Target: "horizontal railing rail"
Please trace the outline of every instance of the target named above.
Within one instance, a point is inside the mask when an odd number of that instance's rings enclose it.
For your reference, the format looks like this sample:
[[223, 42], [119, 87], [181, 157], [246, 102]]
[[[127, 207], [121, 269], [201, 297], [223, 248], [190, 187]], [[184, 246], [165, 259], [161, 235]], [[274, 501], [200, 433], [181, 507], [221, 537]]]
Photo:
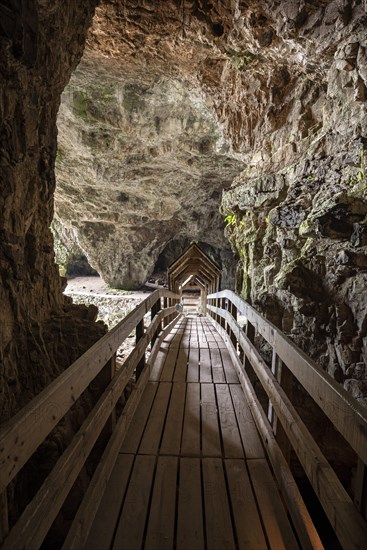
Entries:
[[[126, 431], [147, 378], [148, 371], [145, 354], [150, 343], [152, 351], [163, 326], [174, 322], [178, 315], [175, 305], [180, 296], [166, 290], [158, 289], [147, 298], [58, 377], [25, 407], [16, 414], [0, 431], [0, 494], [4, 495], [9, 484], [41, 444], [96, 377], [107, 369], [107, 386], [68, 446], [35, 496], [5, 539], [3, 548], [36, 548], [41, 545], [51, 526], [98, 438], [101, 434], [109, 420], [113, 418], [117, 403], [135, 370], [138, 381], [116, 425], [111, 421], [111, 441], [115, 441], [115, 447], [110, 442], [106, 445], [110, 449], [109, 462], [116, 449], [116, 443]], [[117, 350], [134, 329], [136, 330], [136, 346], [120, 369], [116, 373], [111, 366]], [[151, 322], [145, 331], [144, 324], [144, 316], [151, 311]], [[2, 517], [2, 525], [6, 523]], [[163, 310], [161, 301], [163, 297]]]
[[[341, 543], [346, 548], [363, 548], [367, 539], [367, 524], [308, 430], [289, 398], [290, 392], [285, 393], [283, 385], [290, 387], [289, 372], [293, 375], [322, 410], [354, 450], [364, 465], [367, 460], [367, 410], [362, 406], [276, 327], [232, 291], [225, 290], [208, 296], [208, 310], [229, 349], [243, 388], [251, 404], [254, 417], [273, 465], [274, 472], [280, 476], [278, 480], [283, 489], [284, 497], [290, 505], [290, 492], [286, 485], [284, 474], [279, 468], [279, 461], [275, 455], [269, 430], [279, 439], [278, 434], [283, 436], [282, 449], [285, 457], [289, 458], [290, 446], [293, 448]], [[264, 418], [263, 411], [250, 381], [251, 367], [269, 398], [268, 416]], [[268, 366], [256, 348], [254, 343], [256, 331], [270, 344], [273, 350], [272, 369]], [[245, 332], [236, 321], [238, 312], [246, 318]], [[294, 519], [297, 523], [300, 518], [295, 515]], [[290, 509], [291, 516], [294, 510]]]

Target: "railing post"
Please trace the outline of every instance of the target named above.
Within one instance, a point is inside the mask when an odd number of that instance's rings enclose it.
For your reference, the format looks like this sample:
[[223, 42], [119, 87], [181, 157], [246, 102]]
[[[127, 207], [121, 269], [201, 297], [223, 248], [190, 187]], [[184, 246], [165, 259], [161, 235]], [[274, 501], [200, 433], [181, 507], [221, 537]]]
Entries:
[[[254, 344], [255, 336], [255, 328], [249, 320], [250, 319], [247, 319], [246, 328], [245, 332], [247, 337], [251, 344]], [[252, 383], [256, 380], [256, 376], [252, 368], [251, 364], [246, 355], [244, 357], [244, 368], [250, 379], [251, 383]]]
[[[220, 317], [220, 324], [225, 331], [226, 329], [226, 322], [224, 318], [222, 317]], [[225, 302], [225, 298], [221, 298], [220, 301], [220, 305], [221, 309], [226, 309]]]
[[[161, 309], [161, 299], [159, 298], [155, 304], [153, 306], [151, 310], [151, 321], [153, 321], [154, 317], [158, 314]], [[151, 349], [152, 349], [157, 338], [161, 330], [160, 322], [157, 328], [152, 337], [151, 344]]]
[[8, 534], [9, 532], [8, 506], [7, 493], [7, 489], [5, 489], [3, 493], [0, 496], [0, 546]]
[[[230, 303], [230, 312], [234, 320], [237, 321], [237, 309], [235, 305], [231, 302]], [[230, 332], [230, 338], [236, 350], [237, 348], [237, 339], [234, 332], [231, 329]]]
[[[291, 452], [291, 446], [287, 436], [273, 409], [271, 402], [269, 399], [268, 414], [268, 418], [279, 446], [289, 465]], [[291, 397], [292, 383], [292, 379], [291, 374], [280, 358], [278, 356], [274, 350], [273, 350], [271, 370], [277, 380], [289, 397]]]
[[[136, 344], [139, 344], [138, 343], [143, 336], [144, 334], [144, 316], [136, 326]], [[136, 380], [138, 380], [141, 373], [144, 368], [145, 364], [145, 352], [142, 357], [138, 363], [136, 367]]]
[[355, 489], [354, 502], [357, 508], [363, 517], [366, 518], [367, 514], [367, 468], [363, 461], [358, 457], [357, 466], [356, 478], [355, 483]]
[[[167, 309], [168, 299], [167, 297], [163, 297], [163, 309]], [[169, 322], [169, 319], [166, 317], [164, 317], [163, 322], [163, 327], [167, 326]]]

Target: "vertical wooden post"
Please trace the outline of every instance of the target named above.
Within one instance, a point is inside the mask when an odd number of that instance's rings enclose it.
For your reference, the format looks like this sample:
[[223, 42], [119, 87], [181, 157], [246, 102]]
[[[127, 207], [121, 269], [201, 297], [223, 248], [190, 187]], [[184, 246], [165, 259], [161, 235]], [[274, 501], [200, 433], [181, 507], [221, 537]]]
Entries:
[[[292, 447], [282, 426], [274, 412], [272, 405], [269, 400], [268, 416], [269, 422], [270, 422], [278, 444], [289, 465]], [[272, 362], [272, 372], [278, 381], [289, 397], [291, 397], [292, 387], [292, 376], [289, 370], [278, 356], [273, 349]]]
[[[246, 372], [247, 373], [252, 384], [256, 381], [257, 378], [254, 372], [250, 362], [247, 357], [248, 356], [244, 355], [244, 361], [243, 365]], [[255, 336], [255, 328], [249, 320], [247, 318], [246, 331], [246, 335], [249, 340], [251, 344], [254, 344]]]
[[[158, 314], [161, 309], [161, 299], [159, 298], [155, 304], [153, 306], [151, 310], [151, 319], [152, 321], [157, 314]], [[161, 328], [160, 324], [159, 324], [154, 334], [153, 335], [151, 342], [151, 349], [152, 349], [157, 338], [161, 330]]]
[[[226, 322], [224, 318], [222, 317], [220, 317], [220, 324], [225, 331], [226, 328]], [[225, 298], [221, 298], [220, 301], [220, 305], [221, 309], [226, 309], [225, 302]]]
[[8, 534], [9, 532], [8, 506], [7, 495], [7, 489], [5, 489], [3, 493], [0, 496], [0, 546]]
[[[230, 310], [231, 314], [235, 321], [237, 321], [237, 309], [235, 305], [231, 302], [230, 305]], [[230, 338], [231, 336], [231, 340], [235, 348], [237, 349], [237, 339], [234, 332], [231, 329]]]
[[[168, 306], [167, 307], [168, 299], [169, 298], [165, 297], [163, 299], [163, 309], [166, 309]], [[168, 326], [166, 325], [170, 322], [169, 321], [167, 317], [164, 317], [163, 322], [163, 327]]]
[[[107, 388], [110, 383], [116, 372], [116, 353], [111, 358], [101, 370], [97, 376], [95, 380], [95, 384], [98, 389], [99, 396], [102, 395], [103, 391]], [[115, 409], [114, 409], [107, 421], [99, 437], [100, 442], [107, 441], [110, 437], [115, 428], [116, 422], [116, 413]]]
[[[144, 334], [144, 318], [137, 324], [136, 329], [136, 344], [139, 344], [138, 343], [143, 336]], [[144, 354], [138, 363], [136, 369], [136, 380], [138, 380], [141, 373], [144, 368], [145, 364], [145, 352]]]
[[367, 468], [363, 461], [358, 457], [357, 466], [356, 478], [355, 483], [356, 484], [355, 489], [354, 502], [357, 508], [365, 519], [367, 519]]

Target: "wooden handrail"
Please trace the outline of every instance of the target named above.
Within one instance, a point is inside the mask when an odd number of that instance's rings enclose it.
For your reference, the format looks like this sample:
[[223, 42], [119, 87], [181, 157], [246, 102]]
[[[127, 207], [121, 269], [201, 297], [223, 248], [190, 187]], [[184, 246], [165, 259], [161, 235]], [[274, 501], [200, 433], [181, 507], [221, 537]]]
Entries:
[[254, 326], [256, 330], [272, 347], [279, 357], [332, 422], [337, 429], [359, 456], [363, 462], [367, 464], [367, 409], [360, 404], [338, 383], [326, 372], [322, 369], [273, 324], [266, 319], [247, 303], [230, 290], [225, 290], [208, 296], [208, 301], [219, 298], [226, 298], [231, 301], [242, 315]]
[[[277, 328], [231, 291], [222, 291], [208, 296], [208, 300], [215, 300], [225, 307], [218, 307], [208, 304], [208, 309], [217, 328], [224, 338], [230, 351], [243, 388], [249, 400], [255, 420], [263, 437], [265, 445], [270, 452], [268, 431], [272, 427], [258, 412], [255, 397], [245, 369], [239, 360], [236, 347], [237, 343], [245, 358], [244, 363], [249, 362], [267, 394], [272, 407], [301, 463], [340, 541], [345, 548], [363, 548], [367, 537], [367, 525], [314, 440], [276, 378], [257, 350], [252, 341], [244, 333], [232, 314], [232, 310], [224, 300], [229, 300], [239, 312], [247, 317], [248, 326], [253, 325], [259, 333], [272, 345], [274, 350], [314, 399], [320, 399], [322, 404], [327, 397], [334, 400], [334, 408], [328, 403], [322, 408], [337, 428], [341, 425], [347, 441], [352, 444], [358, 455], [364, 458], [366, 439], [366, 431], [362, 432], [359, 438], [355, 438], [355, 431], [345, 432], [346, 428], [342, 421], [338, 407], [342, 405], [344, 410], [349, 406], [348, 422], [356, 422], [360, 425], [367, 427], [367, 412], [342, 388], [325, 373]], [[284, 475], [279, 468], [273, 466], [276, 474]], [[315, 379], [319, 380], [319, 386], [315, 389]], [[284, 479], [278, 480], [284, 487]], [[295, 523], [301, 518], [295, 517]]]
[[[56, 379], [0, 430], [0, 493], [4, 490], [17, 473], [90, 383], [101, 371], [116, 352], [118, 348], [147, 313], [163, 297], [173, 301], [180, 298], [174, 293], [161, 289], [154, 292]], [[42, 542], [97, 439], [114, 409], [117, 402], [149, 344], [156, 335], [164, 320], [178, 315], [175, 306], [158, 311], [155, 307], [156, 315], [121, 369], [117, 372], [104, 392], [61, 457], [35, 497], [28, 506], [15, 526], [5, 540], [4, 548], [33, 548]]]

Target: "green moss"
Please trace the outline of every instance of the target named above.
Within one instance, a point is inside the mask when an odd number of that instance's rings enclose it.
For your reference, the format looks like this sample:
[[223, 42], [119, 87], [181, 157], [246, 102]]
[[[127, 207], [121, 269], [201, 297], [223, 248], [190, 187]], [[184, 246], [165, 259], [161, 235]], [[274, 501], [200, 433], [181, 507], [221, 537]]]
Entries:
[[80, 118], [85, 122], [89, 122], [90, 118], [88, 112], [88, 97], [85, 91], [78, 90], [73, 91], [73, 111], [76, 116]]
[[240, 51], [232, 50], [228, 50], [227, 53], [229, 62], [232, 66], [238, 70], [242, 70], [246, 67], [250, 65], [255, 61], [259, 59], [259, 55], [255, 54], [248, 50], [238, 50]]

